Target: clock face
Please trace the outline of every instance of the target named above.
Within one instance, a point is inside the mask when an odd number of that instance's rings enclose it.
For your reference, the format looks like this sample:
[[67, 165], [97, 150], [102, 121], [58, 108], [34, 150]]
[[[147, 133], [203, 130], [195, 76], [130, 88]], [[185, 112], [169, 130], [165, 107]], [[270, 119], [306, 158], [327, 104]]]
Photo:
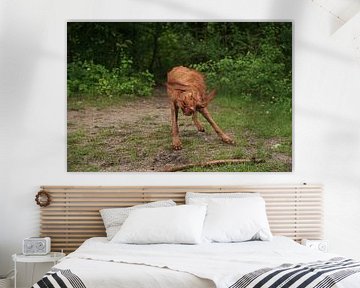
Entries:
[[26, 248], [28, 249], [32, 249], [33, 247], [33, 243], [29, 242], [27, 243], [26, 244]]
[[36, 242], [36, 249], [39, 250], [43, 250], [45, 246], [44, 242], [42, 241], [38, 241], [40, 242]]

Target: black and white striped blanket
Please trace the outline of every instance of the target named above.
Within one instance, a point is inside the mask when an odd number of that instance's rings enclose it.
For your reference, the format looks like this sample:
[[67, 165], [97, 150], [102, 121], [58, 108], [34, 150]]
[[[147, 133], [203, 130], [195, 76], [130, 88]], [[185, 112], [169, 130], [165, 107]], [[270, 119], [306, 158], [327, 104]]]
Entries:
[[311, 288], [328, 288], [335, 287], [336, 283], [337, 283], [349, 276], [360, 272], [360, 262], [351, 259], [339, 258], [333, 258], [327, 261], [320, 261], [302, 264], [284, 264], [275, 268], [268, 268], [257, 270], [243, 276], [228, 288]]
[[68, 269], [64, 270], [53, 268], [52, 270], [47, 273], [44, 277], [31, 287], [34, 288], [86, 288], [86, 287], [82, 281], [78, 276], [74, 274]]
[[[360, 262], [351, 259], [339, 258], [334, 258], [327, 261], [318, 261], [309, 263], [297, 264], [284, 264], [275, 268], [266, 268], [254, 271], [243, 276], [228, 288], [327, 288], [336, 287], [337, 283], [349, 276], [360, 272]], [[32, 286], [32, 288], [86, 288], [82, 280], [68, 269], [63, 270], [54, 268], [45, 275], [42, 279]]]

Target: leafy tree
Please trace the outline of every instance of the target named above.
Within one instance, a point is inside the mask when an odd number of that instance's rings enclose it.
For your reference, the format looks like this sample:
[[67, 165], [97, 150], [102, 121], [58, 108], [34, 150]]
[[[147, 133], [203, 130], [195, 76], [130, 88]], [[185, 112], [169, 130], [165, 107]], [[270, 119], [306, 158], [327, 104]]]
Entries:
[[173, 67], [180, 65], [193, 67], [202, 71], [206, 74], [210, 85], [219, 87], [222, 92], [231, 95], [240, 95], [256, 100], [291, 103], [292, 37], [292, 24], [287, 22], [152, 22], [69, 22], [67, 34], [68, 85], [69, 95], [84, 94], [112, 96], [120, 96], [126, 94], [132, 94], [141, 96], [150, 95], [155, 84], [159, 85], [165, 83], [167, 71]]

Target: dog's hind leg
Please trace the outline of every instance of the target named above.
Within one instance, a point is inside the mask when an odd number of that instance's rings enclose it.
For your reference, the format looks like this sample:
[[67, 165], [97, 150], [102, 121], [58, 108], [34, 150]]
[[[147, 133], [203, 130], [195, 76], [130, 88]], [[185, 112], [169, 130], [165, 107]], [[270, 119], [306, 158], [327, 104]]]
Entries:
[[203, 126], [200, 121], [199, 121], [197, 116], [197, 112], [195, 111], [192, 117], [192, 119], [198, 131], [202, 132], [206, 131], [205, 130]]
[[177, 105], [173, 102], [171, 104], [171, 113], [172, 131], [172, 146], [174, 150], [181, 150], [182, 148], [182, 144], [180, 140], [179, 134], [178, 121], [178, 111], [179, 109]]
[[230, 144], [234, 144], [234, 140], [232, 139], [221, 130], [221, 129], [216, 123], [211, 116], [207, 108], [202, 108], [200, 111], [200, 112], [211, 125], [215, 131], [219, 136], [222, 140], [224, 142]]

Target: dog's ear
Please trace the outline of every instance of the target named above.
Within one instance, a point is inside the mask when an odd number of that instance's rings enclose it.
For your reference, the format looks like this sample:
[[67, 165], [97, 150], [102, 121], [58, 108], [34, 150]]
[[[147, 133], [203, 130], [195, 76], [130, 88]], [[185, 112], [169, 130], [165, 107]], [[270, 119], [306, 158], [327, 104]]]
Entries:
[[183, 92], [187, 90], [187, 86], [185, 85], [180, 84], [172, 82], [167, 82], [166, 85], [166, 87], [171, 89], [178, 90], [182, 91]]
[[213, 90], [209, 93], [206, 95], [206, 101], [205, 99], [206, 105], [210, 103], [216, 95], [217, 93], [217, 92], [215, 89]]

